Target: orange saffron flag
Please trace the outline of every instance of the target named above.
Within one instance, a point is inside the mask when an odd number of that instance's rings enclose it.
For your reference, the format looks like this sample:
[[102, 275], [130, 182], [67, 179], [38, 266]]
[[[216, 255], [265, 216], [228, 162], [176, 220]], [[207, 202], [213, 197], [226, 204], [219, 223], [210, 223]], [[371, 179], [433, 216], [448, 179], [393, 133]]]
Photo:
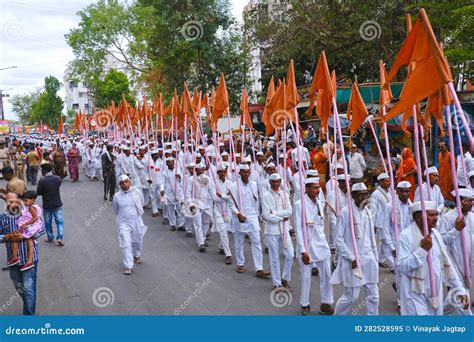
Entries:
[[347, 119], [351, 121], [349, 128], [351, 137], [355, 133], [363, 123], [368, 116], [368, 112], [364, 102], [358, 88], [356, 83], [354, 82], [352, 86], [352, 90], [348, 106], [347, 113]]
[[287, 91], [286, 89], [287, 97], [287, 104], [286, 109], [292, 113], [296, 110], [296, 107], [300, 101], [300, 97], [297, 89], [295, 75], [294, 64], [293, 60], [291, 60], [289, 65], [286, 82], [287, 80]]
[[245, 86], [242, 95], [242, 97], [240, 107], [241, 111], [240, 124], [240, 128], [244, 125], [249, 128], [253, 128], [253, 126], [249, 110], [248, 101], [248, 95], [246, 87]]
[[262, 122], [265, 124], [266, 128], [266, 135], [272, 134], [271, 133], [269, 119], [271, 111], [271, 110], [268, 106], [271, 100], [275, 93], [275, 86], [274, 77], [272, 76], [269, 83], [267, 90], [266, 101], [265, 107], [262, 114]]
[[213, 127], [217, 127], [217, 122], [219, 118], [228, 113], [229, 103], [228, 94], [224, 75], [222, 72], [220, 79], [216, 94], [214, 106], [211, 121]]
[[426, 98], [438, 90], [445, 84], [452, 81], [452, 77], [450, 69], [437, 42], [429, 20], [424, 9], [421, 9], [416, 21], [412, 29], [403, 43], [401, 49], [396, 57], [387, 79], [386, 87], [388, 87], [388, 83], [394, 78], [402, 66], [409, 65], [414, 62], [414, 67], [408, 74], [401, 97], [395, 105], [382, 120], [386, 121], [407, 110], [417, 103]]
[[58, 134], [61, 135], [63, 130], [63, 124], [62, 115], [60, 115], [59, 123], [58, 128]]
[[[306, 113], [307, 115], [311, 115], [312, 111], [316, 106], [316, 112], [321, 121], [321, 127], [327, 130], [328, 123], [328, 119], [331, 114], [332, 103], [332, 99], [335, 95], [335, 91], [332, 80], [330, 76], [327, 62], [325, 52], [323, 51], [320, 56], [318, 63], [311, 85], [309, 93], [310, 101], [310, 105]], [[317, 103], [315, 102], [316, 94], [317, 92]]]

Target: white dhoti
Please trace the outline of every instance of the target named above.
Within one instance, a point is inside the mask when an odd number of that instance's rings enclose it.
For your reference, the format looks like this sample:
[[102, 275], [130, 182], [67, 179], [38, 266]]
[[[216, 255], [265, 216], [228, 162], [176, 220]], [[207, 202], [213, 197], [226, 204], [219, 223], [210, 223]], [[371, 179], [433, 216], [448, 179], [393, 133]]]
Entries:
[[244, 266], [245, 262], [244, 251], [245, 235], [248, 234], [251, 241], [251, 248], [254, 265], [256, 271], [263, 270], [263, 259], [262, 250], [259, 231], [255, 231], [243, 232], [236, 231], [235, 234], [235, 241], [234, 239], [236, 262], [237, 266]]
[[[264, 237], [267, 243], [269, 251], [270, 266], [272, 281], [274, 286], [280, 287], [282, 279], [287, 281], [291, 281], [291, 269], [294, 257], [294, 250], [293, 246], [289, 232], [286, 232], [285, 242], [283, 242], [282, 235], [276, 234], [265, 234]], [[284, 256], [284, 261], [283, 274], [281, 273], [280, 266], [280, 251], [282, 248]]]
[[124, 268], [132, 269], [134, 264], [134, 257], [138, 257], [141, 256], [144, 235], [147, 229], [147, 227], [143, 225], [141, 218], [136, 220], [130, 220], [120, 223], [118, 227], [119, 246], [120, 246], [122, 250]]
[[314, 262], [306, 265], [302, 262], [301, 256], [299, 256], [298, 261], [300, 269], [300, 278], [302, 291], [301, 293], [300, 304], [303, 308], [310, 305], [310, 292], [312, 276], [311, 272], [313, 267], [317, 268], [319, 272], [321, 301], [321, 304], [333, 304], [334, 301], [333, 288], [332, 284], [330, 282], [331, 275], [330, 264], [330, 259], [319, 261]]
[[[359, 297], [362, 286], [355, 287], [346, 287], [343, 295], [338, 300], [336, 304], [335, 311], [334, 315], [352, 315], [352, 310], [356, 303]], [[379, 298], [379, 294], [378, 287], [376, 283], [368, 283], [363, 285], [366, 296], [365, 300], [367, 311], [367, 315], [378, 315]]]
[[170, 226], [180, 227], [184, 225], [184, 216], [182, 211], [181, 204], [172, 204], [168, 203], [164, 205], [165, 219], [166, 217], [169, 221]]
[[208, 232], [210, 223], [211, 222], [211, 218], [207, 210], [199, 209], [196, 215], [192, 218], [191, 219], [192, 225], [195, 231], [196, 240], [199, 247], [205, 243], [206, 236]]
[[211, 231], [219, 234], [220, 243], [219, 244], [219, 249], [223, 249], [225, 256], [227, 257], [232, 255], [229, 244], [229, 240], [227, 231], [228, 231], [229, 222], [225, 222], [221, 219], [217, 220], [214, 220], [213, 225]]
[[[150, 193], [151, 203], [152, 209], [152, 213], [155, 214], [159, 212], [157, 211], [162, 209], [162, 208], [160, 192], [160, 187], [159, 185], [155, 185], [151, 188]], [[146, 204], [146, 199], [145, 202]]]

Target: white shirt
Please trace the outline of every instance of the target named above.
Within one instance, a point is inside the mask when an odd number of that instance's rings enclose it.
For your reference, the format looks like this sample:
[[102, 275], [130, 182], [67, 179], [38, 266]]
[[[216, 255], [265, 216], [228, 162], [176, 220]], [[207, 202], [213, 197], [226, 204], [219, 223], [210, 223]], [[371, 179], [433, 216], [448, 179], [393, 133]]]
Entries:
[[[428, 190], [428, 184], [424, 182], [422, 186], [424, 201], [435, 201], [437, 204], [437, 208], [439, 213], [441, 213], [444, 208], [444, 198], [442, 194], [441, 190], [439, 186], [435, 184], [430, 184], [431, 186], [430, 190], [431, 198], [427, 195], [429, 195]], [[420, 201], [420, 194], [419, 187], [416, 188], [416, 189], [414, 198], [415, 202]]]
[[277, 191], [269, 190], [262, 197], [262, 216], [266, 222], [265, 227], [264, 234], [270, 234], [274, 235], [283, 233], [283, 227], [286, 233], [289, 230], [290, 226], [289, 220], [284, 222], [282, 220], [287, 219], [292, 215], [292, 209], [288, 194], [282, 190]]
[[356, 152], [354, 153], [349, 153], [348, 159], [349, 163], [350, 174], [351, 178], [363, 178], [363, 173], [365, 170], [367, 166], [363, 157], [360, 153]]

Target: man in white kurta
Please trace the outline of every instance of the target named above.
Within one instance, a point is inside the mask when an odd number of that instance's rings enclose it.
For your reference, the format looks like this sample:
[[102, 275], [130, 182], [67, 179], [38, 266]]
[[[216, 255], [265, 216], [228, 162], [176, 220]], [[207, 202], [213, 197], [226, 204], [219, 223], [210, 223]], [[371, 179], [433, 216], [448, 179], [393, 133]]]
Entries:
[[[332, 250], [335, 250], [336, 246], [335, 239], [336, 241], [336, 233], [337, 219], [342, 208], [347, 207], [347, 198], [346, 177], [344, 174], [338, 174], [337, 177], [338, 186], [332, 191], [327, 194], [327, 199], [326, 201], [328, 217], [329, 225], [329, 245]], [[347, 177], [350, 179], [349, 174]]]
[[[225, 264], [232, 264], [232, 255], [229, 244], [228, 232], [230, 229], [230, 219], [232, 214], [230, 210], [231, 199], [229, 194], [229, 190], [232, 184], [227, 178], [227, 166], [222, 163], [217, 166], [217, 173], [218, 177], [215, 182], [215, 187], [209, 187], [210, 195], [213, 202], [213, 223], [211, 231], [219, 234], [220, 243], [219, 244], [219, 249], [225, 256]], [[212, 188], [215, 192], [211, 192]]]
[[214, 185], [211, 182], [209, 177], [204, 172], [206, 167], [202, 164], [195, 165], [195, 174], [187, 178], [186, 197], [188, 202], [185, 207], [187, 211], [193, 211], [192, 215], [189, 215], [190, 221], [194, 229], [196, 239], [200, 252], [205, 252], [207, 245], [206, 238], [211, 220], [212, 214], [212, 210], [210, 193], [216, 191], [210, 188]]
[[182, 185], [182, 177], [181, 170], [175, 167], [175, 159], [169, 156], [166, 160], [166, 168], [163, 170], [160, 194], [164, 199], [164, 217], [168, 220], [171, 231], [175, 231], [178, 227], [184, 227], [184, 217], [182, 209], [182, 203], [184, 203], [184, 199]]
[[[344, 287], [344, 294], [337, 300], [335, 311], [335, 315], [348, 315], [352, 314], [352, 309], [359, 297], [361, 288], [363, 287], [366, 295], [366, 309], [368, 315], [378, 315], [379, 296], [378, 285], [379, 280], [377, 248], [374, 232], [375, 228], [374, 218], [368, 206], [367, 206], [369, 195], [367, 188], [364, 183], [357, 183], [352, 186], [351, 192], [352, 198], [351, 203], [341, 210], [337, 225], [336, 246], [339, 259], [336, 269], [332, 275], [331, 280], [331, 284], [338, 284], [342, 283]], [[350, 221], [349, 205], [351, 205], [354, 226], [352, 227]], [[355, 243], [354, 247], [352, 229], [354, 229]], [[357, 255], [355, 248], [357, 248]]]
[[[470, 285], [471, 281], [466, 281], [467, 275], [465, 264], [467, 263], [472, 279], [472, 275], [474, 271], [473, 253], [472, 252], [474, 236], [474, 214], [472, 211], [472, 202], [474, 199], [474, 191], [470, 189], [459, 189], [462, 216], [459, 217], [458, 210], [454, 209], [442, 216], [439, 228], [440, 233], [446, 246], [451, 259], [463, 280], [465, 281], [465, 286], [466, 292], [469, 292], [466, 285]], [[452, 305], [454, 303], [447, 303], [451, 305], [445, 306], [445, 314], [455, 314], [472, 315], [471, 310], [460, 310], [460, 308]], [[463, 245], [463, 239], [466, 250], [466, 260], [464, 260]], [[451, 192], [455, 197], [455, 191]]]
[[122, 152], [123, 152], [120, 156], [119, 162], [122, 173], [128, 175], [132, 180], [134, 177], [135, 172], [134, 163], [134, 156], [131, 155], [130, 147], [123, 145], [122, 148]]
[[[282, 178], [277, 172], [271, 175], [269, 180], [271, 189], [262, 195], [262, 216], [265, 221], [264, 234], [269, 251], [270, 269], [274, 288], [284, 287], [289, 289], [291, 278], [291, 268], [294, 256], [294, 250], [289, 231], [291, 228], [289, 219], [292, 214], [292, 208], [288, 193], [280, 189]], [[283, 250], [285, 260], [284, 262], [283, 275], [281, 274], [280, 265], [280, 250]]]
[[256, 183], [250, 180], [250, 169], [248, 165], [239, 165], [239, 178], [230, 188], [230, 193], [232, 197], [231, 210], [236, 219], [234, 245], [235, 243], [235, 254], [237, 266], [236, 272], [241, 273], [245, 272], [244, 266], [245, 262], [244, 251], [245, 237], [246, 233], [250, 238], [252, 255], [257, 277], [263, 278], [268, 277], [270, 273], [263, 270], [263, 257], [260, 236], [259, 211], [259, 195]]
[[143, 196], [141, 191], [131, 186], [130, 178], [126, 175], [121, 175], [119, 178], [120, 191], [115, 194], [112, 204], [114, 212], [116, 216], [116, 221], [118, 232], [119, 244], [122, 250], [124, 268], [124, 274], [130, 275], [132, 271], [134, 263], [141, 264], [143, 261], [141, 257], [142, 252], [143, 238], [147, 229], [142, 220], [143, 210]]
[[85, 164], [86, 176], [90, 179], [95, 180], [93, 179], [98, 179], [97, 176], [96, 172], [98, 160], [97, 154], [97, 150], [94, 146], [94, 142], [91, 142], [87, 145], [89, 145], [85, 150]]
[[148, 157], [146, 154], [146, 146], [140, 146], [138, 154], [135, 158], [134, 163], [135, 170], [134, 185], [137, 188], [141, 189], [143, 193], [144, 201], [145, 205], [148, 203], [150, 195], [150, 184], [152, 183], [151, 176], [151, 170], [149, 167], [150, 165]]
[[[319, 272], [320, 283], [321, 303], [319, 313], [326, 315], [332, 315], [334, 312], [332, 305], [334, 301], [333, 288], [330, 282], [331, 275], [330, 264], [331, 253], [329, 247], [324, 231], [324, 215], [323, 206], [318, 197], [320, 190], [319, 178], [308, 178], [305, 182], [304, 209], [301, 200], [296, 200], [294, 208], [297, 243], [297, 256], [300, 269], [301, 289], [301, 293], [300, 304], [302, 308], [301, 315], [309, 315], [311, 311], [310, 306], [310, 293], [312, 269], [315, 266]], [[303, 222], [302, 210], [304, 210], [305, 219]]]
[[[439, 176], [438, 169], [434, 166], [428, 168], [425, 172], [425, 178], [427, 172], [430, 182], [430, 187], [425, 181], [421, 187], [423, 190], [423, 197], [425, 201], [433, 201], [437, 203], [438, 214], [441, 214], [444, 208], [444, 198], [442, 194], [441, 190], [439, 186]], [[415, 193], [414, 200], [415, 202], [420, 201], [420, 187], [417, 187]]]
[[385, 226], [387, 224], [386, 217], [389, 206], [391, 204], [392, 196], [390, 190], [390, 176], [386, 173], [381, 173], [377, 178], [378, 182], [378, 186], [372, 194], [370, 198], [371, 204], [373, 207], [372, 211], [375, 221], [376, 235], [380, 241], [379, 262], [380, 266], [394, 268], [393, 256], [391, 250], [387, 248], [388, 244], [383, 241]]
[[150, 151], [152, 160], [150, 166], [150, 178], [152, 182], [150, 185], [150, 195], [152, 211], [152, 217], [158, 216], [159, 212], [162, 208], [160, 192], [161, 184], [161, 174], [163, 166], [163, 160], [160, 156], [159, 149], [155, 149]]
[[[447, 295], [451, 302], [459, 303], [466, 310], [469, 306], [469, 300], [460, 277], [457, 272], [450, 258], [445, 244], [439, 232], [435, 228], [438, 220], [437, 203], [430, 201], [425, 201], [427, 227], [430, 233], [424, 238], [421, 202], [415, 202], [411, 207], [414, 221], [409, 228], [402, 231], [397, 242], [397, 257], [396, 262], [397, 270], [400, 274], [400, 281], [396, 287], [400, 294], [400, 309], [401, 315], [443, 315], [444, 290], [443, 283], [447, 284], [452, 289]], [[428, 262], [428, 253], [432, 254], [432, 267], [436, 296], [433, 297], [430, 282], [430, 276]]]

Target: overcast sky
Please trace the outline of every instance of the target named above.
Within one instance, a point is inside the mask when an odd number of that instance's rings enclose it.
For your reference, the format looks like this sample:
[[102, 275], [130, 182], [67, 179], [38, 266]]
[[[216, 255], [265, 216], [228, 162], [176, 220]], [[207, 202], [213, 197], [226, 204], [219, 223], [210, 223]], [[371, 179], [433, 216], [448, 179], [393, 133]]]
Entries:
[[[70, 29], [77, 26], [79, 19], [76, 15], [77, 11], [96, 1], [86, 0], [0, 0], [0, 69], [12, 66], [19, 66], [15, 69], [0, 70], [0, 90], [11, 96], [28, 92], [40, 87], [44, 84], [44, 77], [51, 75], [56, 76], [62, 83], [67, 62], [73, 59], [73, 53], [65, 41], [64, 36]], [[249, 0], [230, 0], [233, 6], [233, 14], [241, 20], [242, 9]], [[17, 119], [12, 111], [8, 98], [4, 98], [5, 119]], [[60, 95], [64, 98], [65, 94], [62, 87]]]

